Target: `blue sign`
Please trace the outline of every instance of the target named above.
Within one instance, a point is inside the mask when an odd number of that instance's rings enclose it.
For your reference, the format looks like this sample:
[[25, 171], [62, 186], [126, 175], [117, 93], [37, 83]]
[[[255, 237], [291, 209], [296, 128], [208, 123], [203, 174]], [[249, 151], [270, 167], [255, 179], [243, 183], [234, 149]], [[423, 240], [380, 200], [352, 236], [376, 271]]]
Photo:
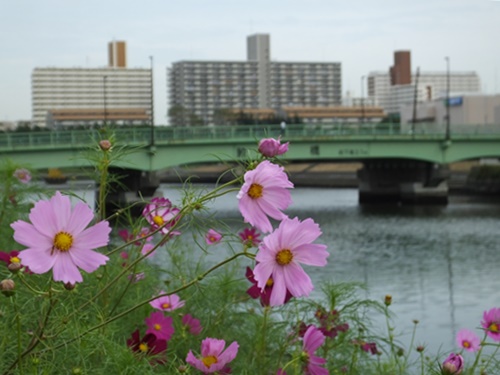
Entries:
[[452, 97], [448, 98], [448, 106], [452, 107], [455, 106], [461, 106], [463, 103], [463, 97]]

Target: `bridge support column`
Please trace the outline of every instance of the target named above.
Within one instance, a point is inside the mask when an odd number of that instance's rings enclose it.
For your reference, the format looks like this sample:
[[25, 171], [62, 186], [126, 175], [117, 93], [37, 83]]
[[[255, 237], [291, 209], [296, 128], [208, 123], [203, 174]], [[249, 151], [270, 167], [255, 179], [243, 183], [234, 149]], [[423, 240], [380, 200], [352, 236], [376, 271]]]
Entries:
[[159, 178], [156, 172], [142, 171], [114, 168], [109, 172], [116, 176], [118, 181], [111, 184], [110, 191], [108, 195], [107, 204], [111, 209], [119, 207], [121, 208], [129, 205], [141, 199], [140, 197], [147, 199], [152, 197], [159, 185]]
[[372, 203], [380, 203], [427, 204], [447, 204], [448, 198], [448, 189], [447, 180], [449, 173], [447, 167], [432, 163], [427, 162], [403, 159], [374, 159], [372, 160], [365, 160], [363, 168], [358, 171], [359, 189], [359, 201], [361, 204]]

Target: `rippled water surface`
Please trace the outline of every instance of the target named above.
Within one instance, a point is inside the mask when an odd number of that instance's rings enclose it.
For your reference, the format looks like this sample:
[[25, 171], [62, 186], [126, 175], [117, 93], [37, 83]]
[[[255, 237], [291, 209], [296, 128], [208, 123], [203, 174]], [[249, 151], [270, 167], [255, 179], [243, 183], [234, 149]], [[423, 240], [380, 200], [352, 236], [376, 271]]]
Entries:
[[[454, 335], [461, 328], [475, 329], [480, 323], [483, 311], [492, 307], [500, 307], [500, 203], [478, 203], [452, 197], [449, 205], [440, 207], [424, 206], [416, 207], [394, 206], [358, 206], [356, 189], [337, 189], [297, 188], [292, 191], [293, 203], [287, 212], [292, 217], [297, 216], [302, 219], [311, 217], [320, 224], [323, 234], [319, 242], [327, 244], [331, 253], [327, 267], [308, 269], [318, 290], [324, 281], [357, 281], [365, 283], [368, 287], [367, 298], [382, 300], [387, 293], [393, 296], [392, 310], [396, 313], [395, 324], [402, 342], [408, 343], [414, 319], [419, 320], [416, 343], [425, 345], [434, 352], [454, 349]], [[231, 193], [214, 203], [212, 207], [217, 213], [217, 217], [231, 222], [241, 220], [237, 205], [236, 194]], [[179, 186], [163, 185], [162, 190], [165, 196], [175, 201], [180, 199]], [[319, 298], [319, 292], [315, 292], [312, 298]]]

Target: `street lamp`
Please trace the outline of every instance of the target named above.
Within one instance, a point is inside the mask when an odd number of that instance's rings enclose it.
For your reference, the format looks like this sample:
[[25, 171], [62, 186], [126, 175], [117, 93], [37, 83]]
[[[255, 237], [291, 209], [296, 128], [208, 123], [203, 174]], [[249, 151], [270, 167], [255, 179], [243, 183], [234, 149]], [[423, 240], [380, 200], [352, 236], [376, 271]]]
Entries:
[[448, 56], [445, 57], [445, 58], [447, 66], [447, 84], [446, 105], [446, 132], [445, 136], [446, 140], [450, 140], [450, 135], [451, 137], [450, 130], [450, 60]]
[[149, 56], [150, 60], [150, 83], [151, 87], [150, 98], [151, 120], [150, 118], [151, 133], [151, 137], [150, 142], [151, 146], [153, 146], [155, 141], [154, 140], [154, 105], [153, 84], [153, 56]]
[[366, 76], [363, 75], [361, 78], [361, 98], [362, 116], [362, 123], [364, 123], [365, 119], [365, 111], [364, 94], [364, 81], [366, 77]]
[[107, 121], [107, 106], [106, 87], [107, 77], [105, 74], [103, 77], [103, 97], [104, 111], [103, 122], [103, 126], [105, 126]]

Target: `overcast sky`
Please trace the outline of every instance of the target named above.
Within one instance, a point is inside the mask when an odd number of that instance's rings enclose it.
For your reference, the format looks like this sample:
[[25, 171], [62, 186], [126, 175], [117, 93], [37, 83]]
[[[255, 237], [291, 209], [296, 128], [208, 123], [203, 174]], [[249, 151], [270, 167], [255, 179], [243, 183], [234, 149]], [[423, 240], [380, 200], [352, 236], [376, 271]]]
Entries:
[[35, 67], [102, 67], [107, 65], [107, 43], [113, 39], [127, 41], [128, 67], [150, 68], [150, 56], [154, 56], [155, 124], [166, 124], [167, 100], [166, 68], [174, 62], [182, 60], [246, 60], [246, 36], [257, 33], [269, 33], [271, 37], [271, 59], [277, 61], [301, 61], [342, 62], [342, 92], [360, 96], [361, 77], [372, 71], [386, 71], [393, 62], [393, 52], [400, 49], [411, 50], [413, 72], [418, 67], [423, 71], [446, 71], [445, 56], [450, 56], [451, 71], [475, 71], [479, 74], [483, 91], [489, 93], [500, 93], [500, 1], [488, 0], [289, 0], [181, 0], [84, 0], [0, 0], [0, 121], [31, 120], [31, 73]]

